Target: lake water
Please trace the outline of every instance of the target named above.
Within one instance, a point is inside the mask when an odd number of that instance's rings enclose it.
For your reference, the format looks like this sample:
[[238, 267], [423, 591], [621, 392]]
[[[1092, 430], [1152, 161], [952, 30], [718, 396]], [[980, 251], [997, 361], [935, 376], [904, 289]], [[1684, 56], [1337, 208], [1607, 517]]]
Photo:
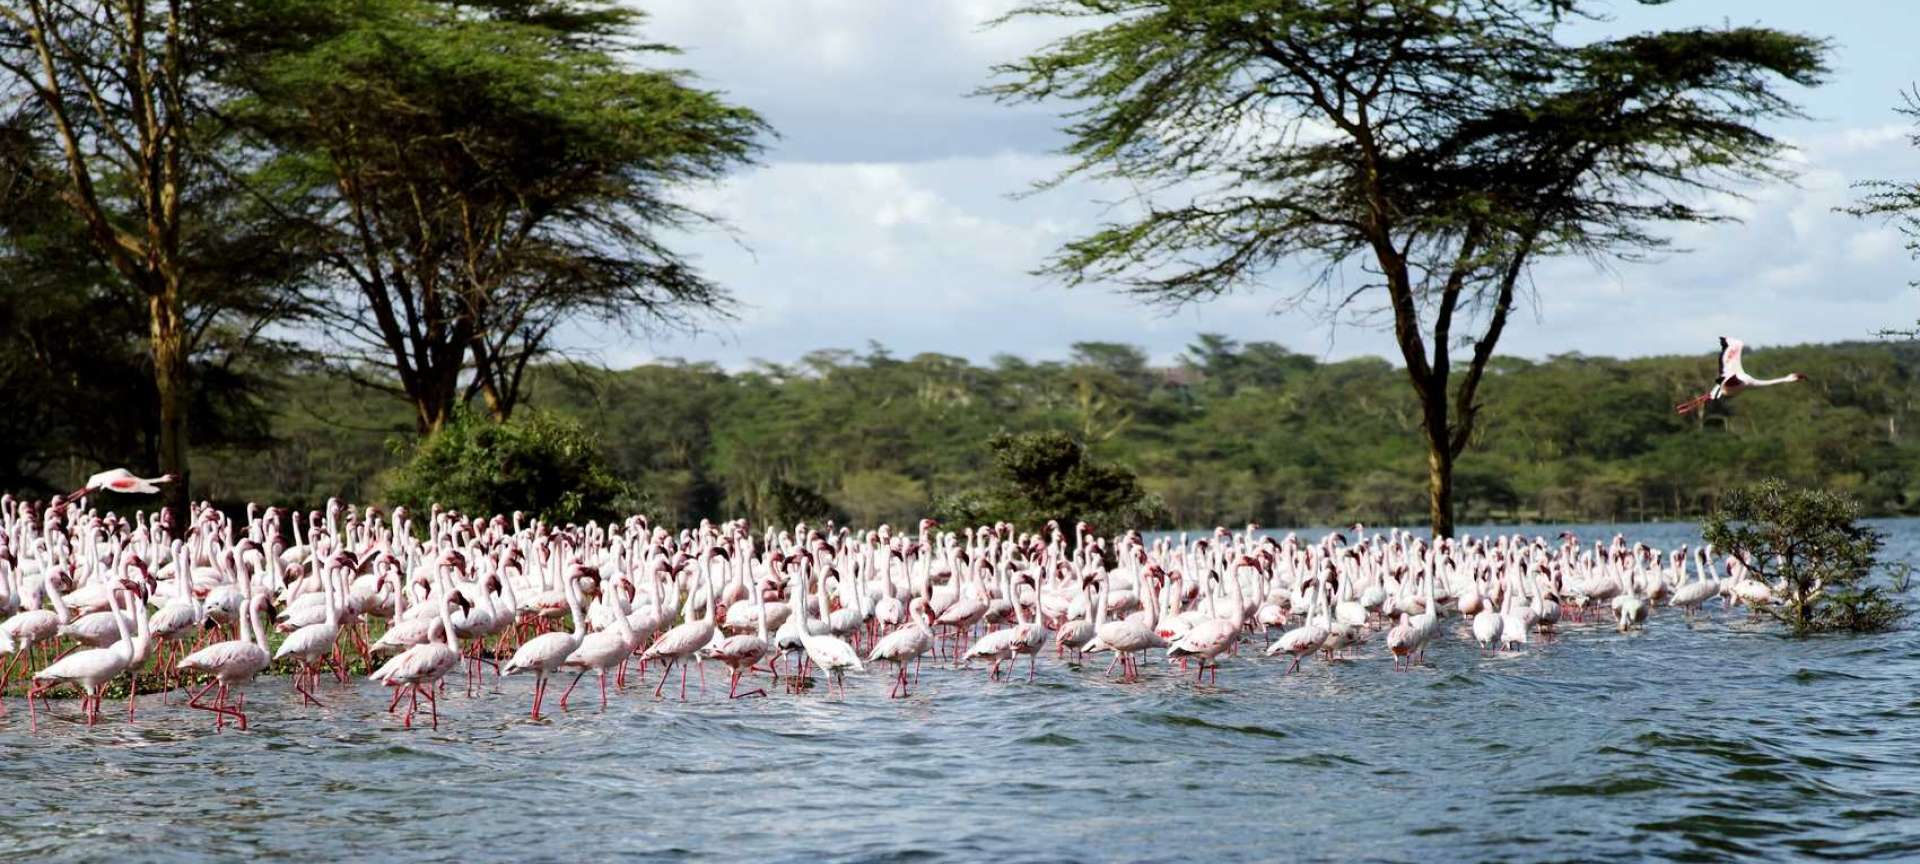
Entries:
[[[1309, 660], [1297, 675], [1250, 650], [1222, 665], [1218, 686], [1201, 687], [1143, 660], [1147, 681], [1130, 686], [1043, 659], [1038, 681], [986, 682], [984, 670], [927, 669], [913, 699], [888, 701], [885, 675], [854, 676], [844, 702], [813, 694], [727, 702], [721, 675], [685, 705], [632, 687], [601, 712], [593, 695], [537, 724], [526, 720], [531, 680], [489, 681], [477, 700], [450, 686], [439, 731], [403, 729], [385, 714], [386, 694], [370, 684], [322, 689], [326, 709], [302, 708], [279, 677], [253, 687], [251, 732], [215, 734], [207, 715], [144, 697], [140, 719], [128, 724], [113, 701], [96, 728], [56, 719], [30, 735], [18, 696], [0, 720], [0, 859], [42, 861], [322, 861], [356, 857], [408, 861], [675, 860], [782, 861], [1420, 861], [1920, 859], [1920, 639], [1913, 633], [1794, 641], [1718, 607], [1710, 620], [1691, 626], [1662, 608], [1644, 632], [1623, 636], [1602, 625], [1571, 625], [1560, 641], [1507, 656], [1481, 656], [1454, 617], [1422, 669], [1394, 672], [1377, 639], [1364, 659], [1332, 664]], [[1920, 560], [1920, 521], [1888, 521], [1890, 560]], [[1662, 546], [1693, 537], [1692, 525], [1636, 525], [1618, 529]]]

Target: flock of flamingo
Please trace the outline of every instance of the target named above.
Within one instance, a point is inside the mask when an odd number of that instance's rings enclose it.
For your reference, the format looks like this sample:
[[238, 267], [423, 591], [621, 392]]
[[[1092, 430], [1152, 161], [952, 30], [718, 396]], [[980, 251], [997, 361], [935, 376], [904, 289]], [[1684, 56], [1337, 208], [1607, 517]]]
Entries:
[[[1774, 591], [1734, 557], [1718, 562], [1710, 549], [1661, 551], [1635, 544], [1506, 536], [1430, 542], [1404, 532], [1331, 534], [1314, 543], [1247, 530], [1146, 540], [1135, 531], [1105, 539], [1083, 525], [1023, 535], [1004, 524], [955, 532], [924, 519], [913, 533], [799, 525], [754, 533], [744, 521], [670, 531], [636, 515], [617, 525], [551, 526], [513, 516], [472, 517], [436, 508], [421, 527], [404, 507], [387, 514], [339, 506], [302, 514], [250, 506], [243, 524], [203, 504], [177, 540], [160, 516], [125, 518], [86, 506], [91, 491], [152, 492], [160, 484], [118, 470], [97, 475], [74, 495], [44, 503], [0, 498], [0, 713], [10, 685], [23, 679], [30, 725], [56, 687], [78, 690], [84, 723], [97, 723], [107, 688], [125, 678], [129, 720], [141, 691], [188, 689], [190, 706], [247, 729], [246, 689], [278, 661], [289, 671], [293, 699], [320, 705], [323, 675], [347, 685], [355, 660], [393, 694], [387, 710], [410, 728], [424, 704], [435, 728], [449, 675], [463, 668], [468, 697], [487, 673], [533, 677], [531, 716], [538, 721], [551, 679], [567, 678], [562, 710], [585, 675], [595, 674], [603, 707], [612, 683], [659, 670], [652, 696], [662, 698], [679, 668], [678, 697], [685, 700], [689, 673], [717, 660], [729, 671], [728, 698], [767, 695], [749, 676], [799, 692], [824, 674], [826, 692], [845, 694], [847, 673], [887, 663], [891, 697], [907, 697], [928, 655], [959, 668], [983, 663], [989, 677], [1011, 676], [1023, 658], [1031, 681], [1042, 656], [1113, 655], [1105, 674], [1138, 682], [1141, 660], [1155, 650], [1199, 681], [1217, 678], [1223, 657], [1261, 655], [1287, 660], [1289, 673], [1311, 656], [1334, 662], [1382, 643], [1397, 667], [1423, 663], [1427, 647], [1444, 632], [1464, 633], [1486, 651], [1517, 650], [1569, 621], [1605, 616], [1622, 631], [1641, 626], [1662, 603], [1691, 617], [1716, 596], [1729, 604], [1766, 604]], [[1439, 626], [1456, 614], [1465, 628]]]

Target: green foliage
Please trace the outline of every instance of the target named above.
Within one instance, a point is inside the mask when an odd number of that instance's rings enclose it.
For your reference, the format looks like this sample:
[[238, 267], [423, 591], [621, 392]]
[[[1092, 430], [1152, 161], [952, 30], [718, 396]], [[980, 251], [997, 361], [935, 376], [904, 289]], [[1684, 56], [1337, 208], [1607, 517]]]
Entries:
[[[1043, 269], [1068, 284], [1114, 286], [1150, 302], [1178, 306], [1272, 283], [1275, 268], [1313, 267], [1318, 282], [1287, 287], [1283, 307], [1317, 303], [1337, 315], [1362, 298], [1392, 313], [1399, 359], [1425, 419], [1417, 430], [1428, 455], [1432, 530], [1453, 532], [1453, 463], [1475, 439], [1485, 373], [1533, 257], [1557, 255], [1632, 258], [1669, 245], [1660, 223], [1704, 223], [1726, 218], [1703, 208], [1701, 193], [1783, 173], [1783, 143], [1768, 132], [1764, 120], [1799, 116], [1785, 90], [1822, 81], [1827, 45], [1815, 38], [1756, 27], [1649, 32], [1596, 41], [1567, 32], [1569, 22], [1601, 13], [1584, 0], [1033, 0], [1002, 18], [1038, 18], [1075, 28], [1020, 60], [999, 66], [988, 94], [1009, 103], [1051, 102], [1063, 107], [1068, 167], [1042, 187], [1076, 176], [1120, 180], [1144, 192], [1123, 217], [1066, 242]], [[1323, 290], [1339, 273], [1369, 272], [1358, 291]], [[1448, 354], [1470, 344], [1472, 353], [1457, 364]]]
[[[150, 309], [147, 299], [125, 289], [90, 244], [82, 219], [60, 199], [62, 168], [51, 159], [51, 143], [24, 112], [0, 122], [0, 391], [7, 407], [0, 415], [0, 488], [35, 492], [68, 491], [99, 464], [127, 465], [143, 472], [158, 469], [159, 401], [147, 338]], [[181, 259], [190, 270], [184, 298], [188, 315], [201, 324], [189, 347], [191, 437], [197, 446], [255, 449], [269, 443], [272, 374], [287, 360], [290, 346], [260, 337], [261, 324], [292, 319], [302, 306], [289, 272], [295, 267], [251, 202], [252, 194], [234, 185], [207, 183], [191, 187]], [[86, 470], [60, 471], [62, 461]]]
[[386, 500], [422, 511], [435, 504], [479, 515], [522, 511], [555, 524], [617, 519], [634, 506], [625, 484], [611, 472], [597, 440], [576, 422], [543, 412], [530, 412], [508, 423], [494, 423], [462, 409], [441, 430], [412, 446], [409, 460], [392, 474], [385, 487]]
[[385, 384], [413, 403], [422, 432], [438, 426], [456, 403], [479, 398], [496, 419], [512, 415], [529, 365], [548, 353], [554, 330], [582, 318], [634, 328], [690, 326], [726, 303], [726, 294], [667, 241], [713, 221], [680, 193], [689, 185], [712, 182], [753, 159], [767, 126], [756, 114], [702, 88], [685, 71], [640, 65], [675, 49], [641, 39], [642, 13], [605, 0], [532, 0], [475, 4], [442, 0], [277, 0], [234, 22], [256, 47], [237, 77], [248, 96], [234, 114], [272, 148], [269, 170], [298, 196], [308, 245], [324, 252], [316, 269], [335, 290], [329, 325], [342, 340], [342, 369], [358, 374], [371, 364], [388, 372]]
[[1153, 527], [1163, 520], [1166, 512], [1158, 499], [1142, 490], [1132, 471], [1095, 461], [1077, 440], [1061, 432], [998, 433], [987, 442], [995, 466], [991, 484], [941, 500], [937, 513], [942, 518], [957, 525], [978, 525], [1006, 521], [1025, 528], [1036, 528], [1051, 520], [1066, 529], [1079, 522], [1087, 522], [1104, 532]]
[[1907, 612], [1889, 586], [1874, 582], [1875, 556], [1883, 540], [1877, 530], [1857, 524], [1858, 506], [1848, 497], [1830, 491], [1794, 488], [1775, 478], [1732, 493], [1702, 526], [1706, 542], [1748, 563], [1757, 579], [1785, 587], [1785, 595], [1764, 609], [1800, 636], [1826, 632], [1877, 632], [1892, 628]]
[[[1857, 216], [1883, 219], [1902, 234], [1906, 248], [1916, 261], [1920, 261], [1920, 178], [1900, 180], [1871, 180], [1855, 184], [1864, 194], [1855, 205], [1842, 210]], [[1895, 109], [1897, 113], [1909, 119], [1915, 125], [1907, 140], [1916, 150], [1920, 150], [1920, 85], [1903, 94], [1903, 105]], [[1883, 335], [1920, 340], [1920, 325], [1910, 329], [1891, 329], [1883, 331]], [[1913, 287], [1920, 288], [1920, 278], [1908, 283]]]
[[[984, 441], [997, 433], [1084, 429], [1078, 382], [1097, 378], [1108, 401], [1095, 425], [1112, 430], [1116, 416], [1137, 418], [1108, 436], [1082, 440], [1095, 461], [1126, 465], [1167, 508], [1162, 527], [1414, 522], [1425, 512], [1418, 406], [1404, 384], [1404, 371], [1374, 357], [1325, 363], [1269, 343], [1238, 345], [1202, 337], [1182, 361], [1107, 380], [1109, 368], [1004, 357], [982, 366], [944, 355], [897, 356], [883, 350], [820, 352], [803, 363], [730, 372], [709, 364], [665, 362], [616, 371], [542, 366], [529, 373], [532, 403], [577, 421], [600, 435], [612, 472], [641, 493], [661, 521], [687, 525], [701, 518], [770, 518], [767, 480], [777, 477], [820, 493], [857, 524], [914, 524], [936, 500], [955, 500], [997, 471]], [[1627, 521], [1699, 518], [1733, 490], [1775, 474], [1793, 484], [1843, 490], [1873, 516], [1920, 512], [1920, 344], [1880, 342], [1754, 349], [1747, 364], [1762, 373], [1806, 372], [1809, 383], [1745, 394], [1694, 417], [1675, 417], [1670, 408], [1714, 375], [1714, 354], [1622, 360], [1569, 354], [1540, 361], [1497, 357], [1488, 368], [1499, 383], [1483, 399], [1475, 458], [1462, 464], [1457, 482], [1464, 521]], [[366, 499], [369, 479], [391, 465], [385, 440], [413, 429], [409, 410], [319, 371], [289, 377], [269, 402], [274, 442], [268, 451], [203, 458], [198, 475], [219, 497], [317, 505], [330, 495]]]

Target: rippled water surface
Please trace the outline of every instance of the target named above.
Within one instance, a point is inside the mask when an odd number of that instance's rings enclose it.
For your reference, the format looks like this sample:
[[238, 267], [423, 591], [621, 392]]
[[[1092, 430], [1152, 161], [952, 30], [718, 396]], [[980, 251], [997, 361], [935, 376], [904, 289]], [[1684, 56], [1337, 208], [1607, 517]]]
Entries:
[[[137, 723], [112, 713], [93, 729], [59, 718], [30, 734], [17, 695], [0, 718], [0, 858], [11, 860], [338, 860], [525, 861], [592, 858], [785, 861], [1268, 860], [1410, 861], [1920, 859], [1920, 639], [1913, 634], [1794, 641], [1724, 611], [1692, 627], [1663, 608], [1643, 634], [1574, 624], [1560, 641], [1507, 656], [1480, 655], [1455, 617], [1420, 670], [1394, 672], [1377, 637], [1362, 660], [1308, 663], [1294, 676], [1252, 650], [1224, 664], [1217, 686], [1200, 686], [1145, 661], [1146, 682], [1126, 686], [1045, 658], [1037, 682], [986, 682], [984, 672], [927, 668], [913, 699], [890, 701], [882, 674], [854, 678], [844, 702], [813, 694], [726, 702], [720, 674], [684, 705], [632, 687], [601, 712], [593, 695], [537, 724], [526, 720], [530, 680], [489, 681], [475, 701], [450, 687], [440, 731], [400, 729], [375, 685], [323, 689], [326, 709], [301, 708], [282, 677], [254, 685], [252, 731], [215, 733], [206, 715], [145, 697]], [[1891, 560], [1920, 560], [1920, 521], [1887, 522]], [[1664, 545], [1691, 537], [1692, 526], [1630, 526], [1628, 535]]]

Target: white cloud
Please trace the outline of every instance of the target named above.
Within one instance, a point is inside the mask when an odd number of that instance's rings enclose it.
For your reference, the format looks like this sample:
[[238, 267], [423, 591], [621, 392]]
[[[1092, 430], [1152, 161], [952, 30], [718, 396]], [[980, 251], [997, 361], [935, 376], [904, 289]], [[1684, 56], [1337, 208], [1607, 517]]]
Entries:
[[[678, 244], [742, 301], [737, 319], [706, 334], [633, 343], [596, 332], [575, 333], [576, 345], [600, 345], [603, 358], [619, 364], [672, 355], [742, 366], [752, 357], [788, 361], [817, 348], [860, 348], [875, 340], [903, 355], [932, 350], [984, 360], [998, 353], [1061, 358], [1073, 340], [1139, 343], [1162, 361], [1173, 357], [1199, 331], [1217, 331], [1242, 340], [1267, 339], [1329, 357], [1395, 353], [1384, 331], [1348, 327], [1331, 332], [1314, 316], [1271, 314], [1277, 302], [1309, 278], [1299, 271], [1275, 273], [1265, 291], [1239, 294], [1170, 314], [1098, 288], [1067, 290], [1029, 273], [1066, 239], [1090, 230], [1121, 191], [1079, 182], [1027, 198], [1008, 197], [1060, 169], [1053, 107], [1010, 108], [963, 95], [987, 80], [987, 70], [1063, 33], [1058, 25], [1025, 23], [982, 31], [981, 22], [1006, 10], [1012, 0], [941, 3], [871, 3], [848, 0], [671, 0], [650, 3], [649, 36], [689, 49], [678, 61], [739, 101], [764, 111], [783, 134], [761, 167], [692, 194], [697, 204], [727, 219], [747, 248], [709, 233]], [[1506, 333], [1503, 352], [1536, 357], [1570, 350], [1593, 354], [1710, 353], [1713, 336], [1738, 335], [1755, 344], [1866, 338], [1876, 329], [1920, 318], [1920, 297], [1905, 285], [1920, 271], [1891, 230], [1835, 212], [1858, 194], [1850, 185], [1864, 178], [1920, 174], [1905, 126], [1802, 123], [1789, 130], [1803, 148], [1793, 157], [1800, 179], [1710, 198], [1707, 204], [1741, 223], [1674, 228], [1675, 245], [1691, 251], [1598, 271], [1586, 261], [1546, 261], [1535, 267], [1536, 300]]]

